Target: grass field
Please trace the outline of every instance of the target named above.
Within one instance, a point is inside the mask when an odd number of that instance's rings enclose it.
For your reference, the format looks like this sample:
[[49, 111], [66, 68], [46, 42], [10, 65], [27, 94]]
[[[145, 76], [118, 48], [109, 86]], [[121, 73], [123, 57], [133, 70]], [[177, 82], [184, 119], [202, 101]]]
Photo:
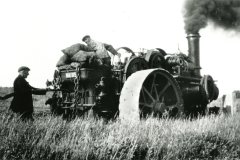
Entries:
[[[31, 160], [41, 159], [46, 160], [59, 159], [94, 159], [98, 160], [111, 159], [169, 159], [173, 160], [178, 159], [240, 159], [240, 115], [228, 116], [216, 116], [200, 117], [194, 120], [182, 119], [172, 120], [174, 119], [157, 119], [151, 118], [138, 122], [122, 122], [118, 119], [107, 123], [101, 119], [97, 120], [91, 116], [84, 118], [77, 118], [71, 121], [66, 121], [59, 117], [55, 117], [48, 114], [35, 114], [35, 122], [21, 122], [18, 117], [12, 115], [12, 113], [5, 110], [0, 113], [0, 159], [6, 160], [13, 159]], [[47, 110], [43, 102], [44, 97], [35, 97], [34, 106], [38, 105], [35, 110], [39, 113], [37, 109], [42, 108], [42, 111]]]

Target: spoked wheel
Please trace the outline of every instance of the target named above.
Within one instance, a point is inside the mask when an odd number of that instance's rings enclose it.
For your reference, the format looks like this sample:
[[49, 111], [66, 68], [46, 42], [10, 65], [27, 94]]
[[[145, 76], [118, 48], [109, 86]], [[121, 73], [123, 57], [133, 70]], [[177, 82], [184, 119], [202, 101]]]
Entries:
[[150, 68], [165, 68], [165, 60], [164, 56], [166, 55], [165, 51], [160, 49], [157, 49], [157, 52], [156, 50], [152, 50], [147, 53], [145, 57], [146, 62], [147, 61]]
[[177, 83], [171, 75], [166, 71], [162, 69], [149, 69], [147, 70], [139, 71], [133, 74], [128, 78], [123, 87], [121, 92], [119, 110], [119, 117], [122, 119], [132, 119], [139, 120], [139, 118], [145, 118], [149, 115], [159, 116], [161, 117], [165, 115], [172, 117], [176, 117], [181, 115], [183, 111], [183, 103], [182, 94], [180, 89]]
[[158, 52], [153, 52], [151, 53], [147, 53], [146, 58], [145, 58], [147, 61], [150, 68], [164, 68], [165, 66], [165, 60], [163, 56]]
[[135, 57], [131, 58], [128, 62], [125, 67], [124, 72], [126, 79], [132, 74], [138, 71], [148, 69], [148, 65], [145, 59], [140, 57]]

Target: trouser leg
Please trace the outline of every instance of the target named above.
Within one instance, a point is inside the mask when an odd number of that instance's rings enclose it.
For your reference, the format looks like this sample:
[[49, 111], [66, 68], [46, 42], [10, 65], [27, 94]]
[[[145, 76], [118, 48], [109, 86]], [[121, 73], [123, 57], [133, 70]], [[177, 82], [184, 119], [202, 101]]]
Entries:
[[33, 116], [33, 112], [27, 111], [25, 113], [24, 111], [21, 115], [21, 119], [25, 121], [26, 120], [34, 121], [32, 120], [34, 120]]

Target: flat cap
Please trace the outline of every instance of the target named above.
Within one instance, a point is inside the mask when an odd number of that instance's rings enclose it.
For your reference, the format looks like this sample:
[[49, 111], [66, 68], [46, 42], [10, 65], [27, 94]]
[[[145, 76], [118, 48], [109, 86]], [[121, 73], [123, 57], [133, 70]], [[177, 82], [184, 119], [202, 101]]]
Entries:
[[82, 39], [82, 41], [84, 41], [88, 38], [90, 38], [90, 36], [89, 35], [85, 35]]
[[29, 68], [25, 66], [21, 66], [20, 68], [19, 66], [18, 72], [22, 71], [23, 70], [30, 71], [30, 69]]

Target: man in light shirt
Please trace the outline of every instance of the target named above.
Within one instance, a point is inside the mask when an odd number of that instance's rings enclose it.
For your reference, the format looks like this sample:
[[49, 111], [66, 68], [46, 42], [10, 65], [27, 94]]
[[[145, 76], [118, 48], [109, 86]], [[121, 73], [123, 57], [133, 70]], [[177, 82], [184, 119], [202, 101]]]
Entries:
[[96, 41], [92, 39], [91, 38], [89, 35], [87, 35], [82, 38], [83, 43], [84, 41], [90, 49], [95, 51], [98, 58], [101, 59], [102, 63], [107, 66], [110, 66], [111, 64], [111, 58], [107, 51], [108, 51], [114, 55], [118, 55], [116, 56], [120, 57], [120, 54], [112, 47], [113, 46], [105, 43], [104, 43]]

